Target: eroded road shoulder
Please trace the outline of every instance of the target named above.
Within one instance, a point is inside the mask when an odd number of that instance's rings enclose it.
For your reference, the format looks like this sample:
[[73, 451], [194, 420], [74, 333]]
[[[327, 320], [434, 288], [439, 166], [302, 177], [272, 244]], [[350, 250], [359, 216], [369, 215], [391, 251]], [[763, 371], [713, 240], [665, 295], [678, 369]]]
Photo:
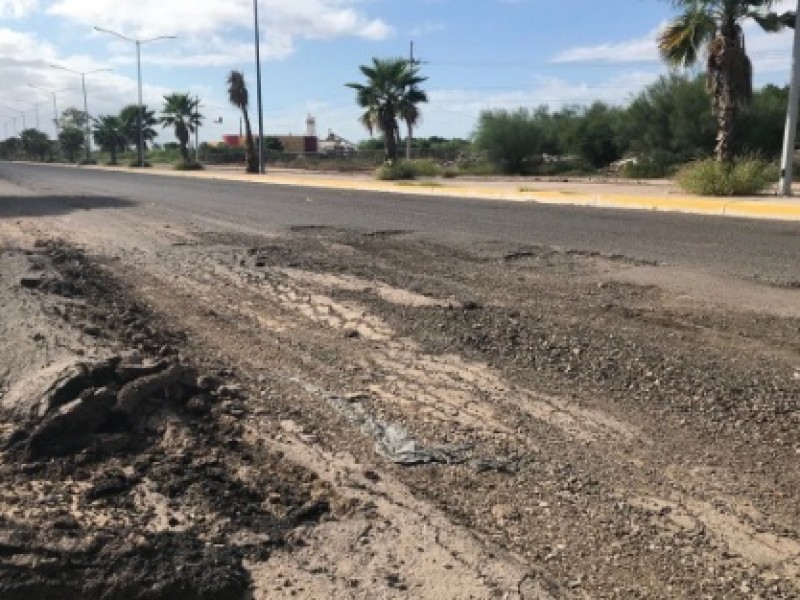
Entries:
[[[643, 266], [633, 259], [502, 243], [448, 244], [401, 231], [371, 232], [306, 227], [268, 234], [244, 233], [199, 219], [161, 224], [145, 210], [111, 218], [97, 211], [83, 216], [79, 228], [69, 219], [23, 220], [0, 228], [9, 243], [3, 258], [2, 298], [15, 318], [4, 320], [6, 368], [3, 401], [4, 477], [16, 483], [0, 495], [0, 563], [20, 586], [44, 585], [64, 569], [40, 570], [41, 556], [85, 566], [94, 593], [109, 584], [99, 558], [111, 555], [110, 565], [134, 565], [154, 581], [188, 589], [186, 597], [244, 597], [428, 598], [667, 597], [793, 598], [800, 593], [800, 519], [796, 500], [800, 475], [794, 467], [800, 448], [800, 320], [783, 315], [742, 310], [631, 281], [627, 274]], [[200, 569], [210, 561], [225, 571], [205, 580], [145, 562], [169, 552]]]

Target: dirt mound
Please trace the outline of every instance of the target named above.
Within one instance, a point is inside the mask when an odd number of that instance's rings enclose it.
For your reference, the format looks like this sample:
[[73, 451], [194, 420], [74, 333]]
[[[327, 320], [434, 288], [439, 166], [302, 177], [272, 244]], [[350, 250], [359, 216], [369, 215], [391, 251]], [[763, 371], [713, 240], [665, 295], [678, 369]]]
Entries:
[[20, 417], [21, 427], [15, 430], [6, 444], [6, 449], [22, 451], [27, 460], [39, 460], [72, 454], [93, 443], [100, 444], [109, 435], [117, 441], [120, 435], [132, 435], [141, 430], [144, 419], [156, 413], [170, 400], [185, 400], [202, 393], [191, 370], [165, 360], [144, 360], [131, 353], [127, 358], [119, 356], [96, 362], [81, 362], [35, 374], [37, 386], [27, 381], [13, 389], [7, 402]]
[[[245, 391], [232, 382], [232, 370], [219, 365], [197, 365], [180, 354], [181, 333], [171, 329], [130, 298], [129, 292], [72, 247], [50, 243], [35, 251], [17, 253], [27, 259], [29, 272], [0, 284], [0, 300], [26, 320], [35, 313], [44, 360], [6, 373], [0, 382], [0, 546], [0, 598], [34, 600], [72, 598], [157, 600], [244, 599], [252, 583], [244, 559], [265, 560], [276, 547], [284, 546], [294, 530], [325, 518], [331, 510], [326, 491], [313, 475], [264, 449], [249, 449], [242, 443]], [[16, 351], [11, 344], [0, 345], [0, 360]]]

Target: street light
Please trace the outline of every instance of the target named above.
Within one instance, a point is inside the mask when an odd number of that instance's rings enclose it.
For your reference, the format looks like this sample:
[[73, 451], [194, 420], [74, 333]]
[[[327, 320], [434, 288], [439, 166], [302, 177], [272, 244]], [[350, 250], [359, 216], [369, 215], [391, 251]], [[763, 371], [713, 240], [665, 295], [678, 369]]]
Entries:
[[[22, 119], [22, 130], [24, 131], [26, 128], [25, 115], [25, 111], [11, 107], [3, 106], [3, 109], [15, 112], [21, 115]], [[16, 118], [14, 118], [14, 122], [15, 134], [16, 132]]]
[[143, 115], [142, 92], [141, 57], [141, 45], [159, 40], [172, 39], [176, 39], [177, 36], [172, 35], [155, 37], [146, 39], [131, 38], [117, 32], [96, 26], [93, 28], [97, 31], [109, 34], [136, 45], [137, 62], [138, 94], [138, 104], [139, 122], [138, 127], [139, 131], [138, 156], [138, 166], [144, 167], [144, 154]]
[[255, 49], [257, 80], [257, 100], [259, 120], [259, 141], [258, 145], [259, 161], [259, 170], [262, 175], [266, 172], [265, 165], [265, 161], [263, 145], [264, 134], [263, 133], [263, 117], [262, 94], [261, 77], [260, 54], [259, 28], [258, 9], [258, 0], [253, 0], [255, 39]]
[[86, 75], [102, 72], [107, 72], [113, 69], [106, 68], [98, 69], [86, 72], [77, 71], [57, 64], [49, 64], [50, 67], [73, 73], [81, 76], [82, 82], [82, 88], [84, 100], [84, 110], [86, 121], [85, 127], [86, 147], [86, 161], [89, 162], [91, 158], [91, 140], [89, 122], [89, 117], [87, 96], [86, 89]]
[[59, 132], [58, 117], [56, 94], [62, 91], [66, 91], [66, 89], [56, 90], [52, 90], [31, 84], [28, 84], [29, 87], [43, 91], [52, 95], [54, 116], [53, 120], [56, 137], [58, 137]]

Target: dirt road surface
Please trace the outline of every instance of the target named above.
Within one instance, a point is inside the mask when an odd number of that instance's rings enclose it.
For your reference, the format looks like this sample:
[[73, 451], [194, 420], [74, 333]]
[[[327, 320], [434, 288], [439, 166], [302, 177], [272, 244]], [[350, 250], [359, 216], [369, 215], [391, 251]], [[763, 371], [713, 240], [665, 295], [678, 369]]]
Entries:
[[0, 186], [0, 309], [0, 598], [232, 598], [800, 598], [800, 294], [795, 279], [772, 285], [672, 268], [631, 257], [490, 240], [460, 243], [405, 231], [323, 227], [277, 227], [262, 231], [110, 198], [87, 207], [60, 201], [26, 215], [36, 190], [4, 181]]

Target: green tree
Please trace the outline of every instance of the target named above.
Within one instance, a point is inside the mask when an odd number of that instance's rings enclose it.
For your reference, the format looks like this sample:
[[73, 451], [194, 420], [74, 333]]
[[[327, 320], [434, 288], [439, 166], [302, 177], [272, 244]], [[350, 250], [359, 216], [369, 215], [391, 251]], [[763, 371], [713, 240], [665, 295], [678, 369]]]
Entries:
[[11, 137], [0, 142], [0, 158], [7, 160], [13, 160], [19, 157], [22, 151], [22, 143], [19, 137]]
[[776, 31], [787, 25], [794, 25], [795, 14], [789, 12], [780, 15], [770, 11], [775, 0], [670, 0], [682, 13], [665, 27], [659, 36], [658, 45], [663, 59], [671, 65], [692, 66], [703, 52], [706, 56], [706, 86], [712, 97], [712, 111], [717, 121], [717, 135], [715, 153], [718, 161], [728, 161], [732, 159], [735, 128], [738, 113], [750, 104], [752, 97], [752, 64], [746, 52], [744, 31], [742, 25], [747, 19], [754, 19], [765, 31]]
[[37, 159], [43, 162], [46, 160], [47, 156], [51, 149], [50, 141], [45, 133], [33, 128], [23, 130], [20, 137], [22, 148], [26, 156], [30, 159]]
[[372, 65], [363, 65], [359, 68], [367, 80], [365, 84], [348, 82], [346, 86], [356, 90], [356, 99], [359, 106], [366, 110], [359, 119], [371, 134], [376, 130], [383, 134], [386, 159], [392, 161], [398, 157], [399, 133], [398, 119], [402, 119], [412, 126], [419, 118], [419, 104], [428, 100], [427, 96], [417, 86], [428, 79], [418, 75], [418, 68], [405, 59], [383, 59], [373, 58]]
[[190, 136], [202, 122], [202, 115], [198, 112], [199, 100], [182, 93], [174, 93], [164, 97], [165, 102], [160, 120], [163, 127], [172, 127], [180, 146], [180, 151], [184, 164], [190, 164], [190, 159], [188, 147]]
[[121, 147], [125, 147], [126, 139], [120, 118], [113, 115], [105, 115], [94, 119], [93, 136], [95, 141], [98, 145], [102, 149], [110, 154], [110, 164], [117, 164], [117, 150]]
[[621, 111], [602, 102], [597, 101], [587, 108], [574, 109], [567, 115], [563, 115], [559, 122], [561, 130], [557, 132], [559, 136], [563, 140], [561, 145], [570, 153], [577, 155], [595, 167], [604, 167], [621, 157], [626, 147], [626, 142], [618, 135], [621, 121]]
[[60, 145], [69, 162], [75, 162], [76, 155], [84, 148], [85, 140], [85, 135], [83, 131], [74, 127], [69, 127], [61, 130], [58, 137]]
[[245, 128], [245, 140], [246, 172], [251, 173], [258, 173], [260, 170], [259, 158], [256, 153], [248, 111], [249, 103], [249, 94], [243, 74], [240, 71], [234, 70], [229, 73], [227, 80], [228, 86], [229, 101], [236, 107], [241, 110]]
[[486, 153], [490, 161], [496, 164], [509, 174], [522, 174], [526, 169], [526, 165], [533, 162], [539, 162], [544, 151], [552, 145], [548, 137], [549, 133], [545, 124], [550, 115], [547, 107], [540, 107], [533, 112], [525, 108], [509, 111], [503, 109], [482, 111], [474, 137], [475, 146]]
[[[124, 138], [124, 146], [127, 148], [138, 148], [139, 140], [139, 109], [138, 105], [128, 105], [121, 110], [119, 114], [119, 119]], [[157, 137], [157, 132], [154, 128], [158, 124], [158, 120], [155, 116], [155, 111], [149, 109], [146, 105], [142, 105], [142, 136], [144, 143], [144, 148], [146, 151], [148, 143]]]
[[660, 78], [637, 95], [626, 110], [620, 126], [621, 133], [632, 151], [641, 156], [651, 158], [657, 153], [666, 163], [677, 163], [708, 155], [714, 148], [715, 125], [702, 76], [691, 78], [673, 74]]
[[753, 99], [749, 110], [740, 116], [737, 127], [740, 132], [737, 136], [735, 146], [737, 153], [756, 153], [768, 158], [775, 158], [780, 157], [786, 121], [786, 108], [788, 104], [789, 91], [788, 87], [780, 87], [773, 85], [768, 85], [754, 93]]

